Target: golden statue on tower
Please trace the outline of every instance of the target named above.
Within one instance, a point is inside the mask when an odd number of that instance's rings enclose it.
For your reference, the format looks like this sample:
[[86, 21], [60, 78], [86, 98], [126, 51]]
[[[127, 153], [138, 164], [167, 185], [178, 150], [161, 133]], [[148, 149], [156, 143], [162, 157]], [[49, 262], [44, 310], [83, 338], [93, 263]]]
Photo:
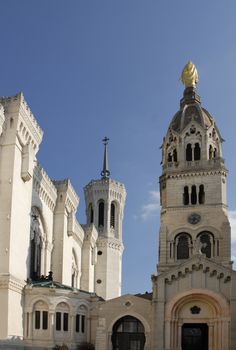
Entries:
[[187, 89], [189, 87], [194, 87], [195, 89], [197, 82], [198, 84], [198, 73], [196, 68], [194, 64], [190, 61], [185, 65], [185, 66], [182, 72], [180, 79]]

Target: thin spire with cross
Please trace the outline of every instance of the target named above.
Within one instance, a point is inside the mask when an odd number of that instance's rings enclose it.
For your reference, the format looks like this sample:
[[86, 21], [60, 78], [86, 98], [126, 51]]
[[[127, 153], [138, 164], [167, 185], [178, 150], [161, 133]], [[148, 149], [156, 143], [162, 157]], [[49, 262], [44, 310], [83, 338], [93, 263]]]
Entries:
[[101, 173], [102, 179], [106, 179], [109, 178], [110, 174], [108, 163], [108, 154], [107, 147], [109, 139], [110, 138], [105, 137], [102, 141], [104, 145], [104, 156], [103, 165], [103, 169]]

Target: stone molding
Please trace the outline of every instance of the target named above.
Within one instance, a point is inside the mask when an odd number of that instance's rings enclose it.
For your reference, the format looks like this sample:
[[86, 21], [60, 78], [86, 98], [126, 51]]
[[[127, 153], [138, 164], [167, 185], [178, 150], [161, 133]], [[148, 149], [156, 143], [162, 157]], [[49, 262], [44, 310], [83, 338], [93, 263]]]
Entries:
[[232, 272], [230, 269], [224, 268], [216, 263], [212, 261], [207, 261], [207, 259], [203, 259], [200, 255], [199, 257], [199, 261], [194, 260], [189, 262], [189, 261], [167, 272], [161, 274], [160, 277], [164, 278], [165, 283], [168, 284], [172, 284], [172, 282], [180, 279], [185, 277], [187, 275], [192, 273], [196, 271], [202, 270], [203, 273], [208, 273], [210, 277], [214, 277], [218, 279], [222, 279], [224, 283], [227, 283], [231, 281], [231, 276]]
[[[222, 175], [226, 177], [227, 177], [227, 171], [224, 169], [220, 169], [222, 170], [206, 171], [188, 172], [179, 173], [173, 174], [166, 174], [162, 175], [162, 178], [169, 179], [180, 179], [188, 177], [194, 177], [218, 175]], [[162, 179], [161, 179], [162, 181], [164, 180]]]
[[47, 205], [53, 212], [55, 207], [57, 196], [57, 191], [53, 183], [45, 171], [40, 165], [37, 161], [35, 168], [34, 166], [33, 181], [33, 188], [35, 191], [39, 196], [41, 200], [43, 200], [46, 205]]
[[0, 289], [9, 289], [18, 293], [22, 293], [23, 289], [25, 285], [25, 281], [22, 281], [16, 278], [9, 274], [0, 274]]
[[99, 237], [96, 244], [97, 244], [97, 248], [103, 248], [107, 247], [116, 250], [120, 250], [118, 251], [123, 252], [124, 248], [124, 247], [123, 243], [113, 238], [101, 237]]

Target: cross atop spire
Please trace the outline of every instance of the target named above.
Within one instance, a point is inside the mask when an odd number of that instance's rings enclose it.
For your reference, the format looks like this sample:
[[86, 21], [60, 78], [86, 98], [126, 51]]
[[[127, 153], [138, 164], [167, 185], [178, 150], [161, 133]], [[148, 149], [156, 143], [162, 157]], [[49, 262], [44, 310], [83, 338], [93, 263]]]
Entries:
[[110, 138], [105, 137], [102, 141], [104, 144], [104, 156], [103, 165], [103, 169], [101, 173], [102, 179], [106, 179], [109, 178], [110, 174], [108, 163], [108, 154], [107, 147], [109, 139]]

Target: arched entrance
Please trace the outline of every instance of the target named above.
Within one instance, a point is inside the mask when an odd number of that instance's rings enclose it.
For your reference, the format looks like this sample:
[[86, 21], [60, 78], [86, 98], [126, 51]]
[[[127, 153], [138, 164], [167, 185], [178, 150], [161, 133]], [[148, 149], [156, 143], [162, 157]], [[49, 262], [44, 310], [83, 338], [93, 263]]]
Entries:
[[225, 298], [221, 295], [205, 289], [193, 289], [187, 292], [181, 293], [173, 298], [168, 303], [166, 307], [165, 318], [165, 349], [172, 350], [180, 349], [185, 350], [193, 350], [197, 349], [206, 350], [229, 350], [229, 330], [230, 320], [229, 305]]
[[115, 323], [113, 327], [112, 334], [112, 350], [144, 350], [145, 340], [144, 327], [142, 323], [136, 318], [132, 316], [124, 316]]

